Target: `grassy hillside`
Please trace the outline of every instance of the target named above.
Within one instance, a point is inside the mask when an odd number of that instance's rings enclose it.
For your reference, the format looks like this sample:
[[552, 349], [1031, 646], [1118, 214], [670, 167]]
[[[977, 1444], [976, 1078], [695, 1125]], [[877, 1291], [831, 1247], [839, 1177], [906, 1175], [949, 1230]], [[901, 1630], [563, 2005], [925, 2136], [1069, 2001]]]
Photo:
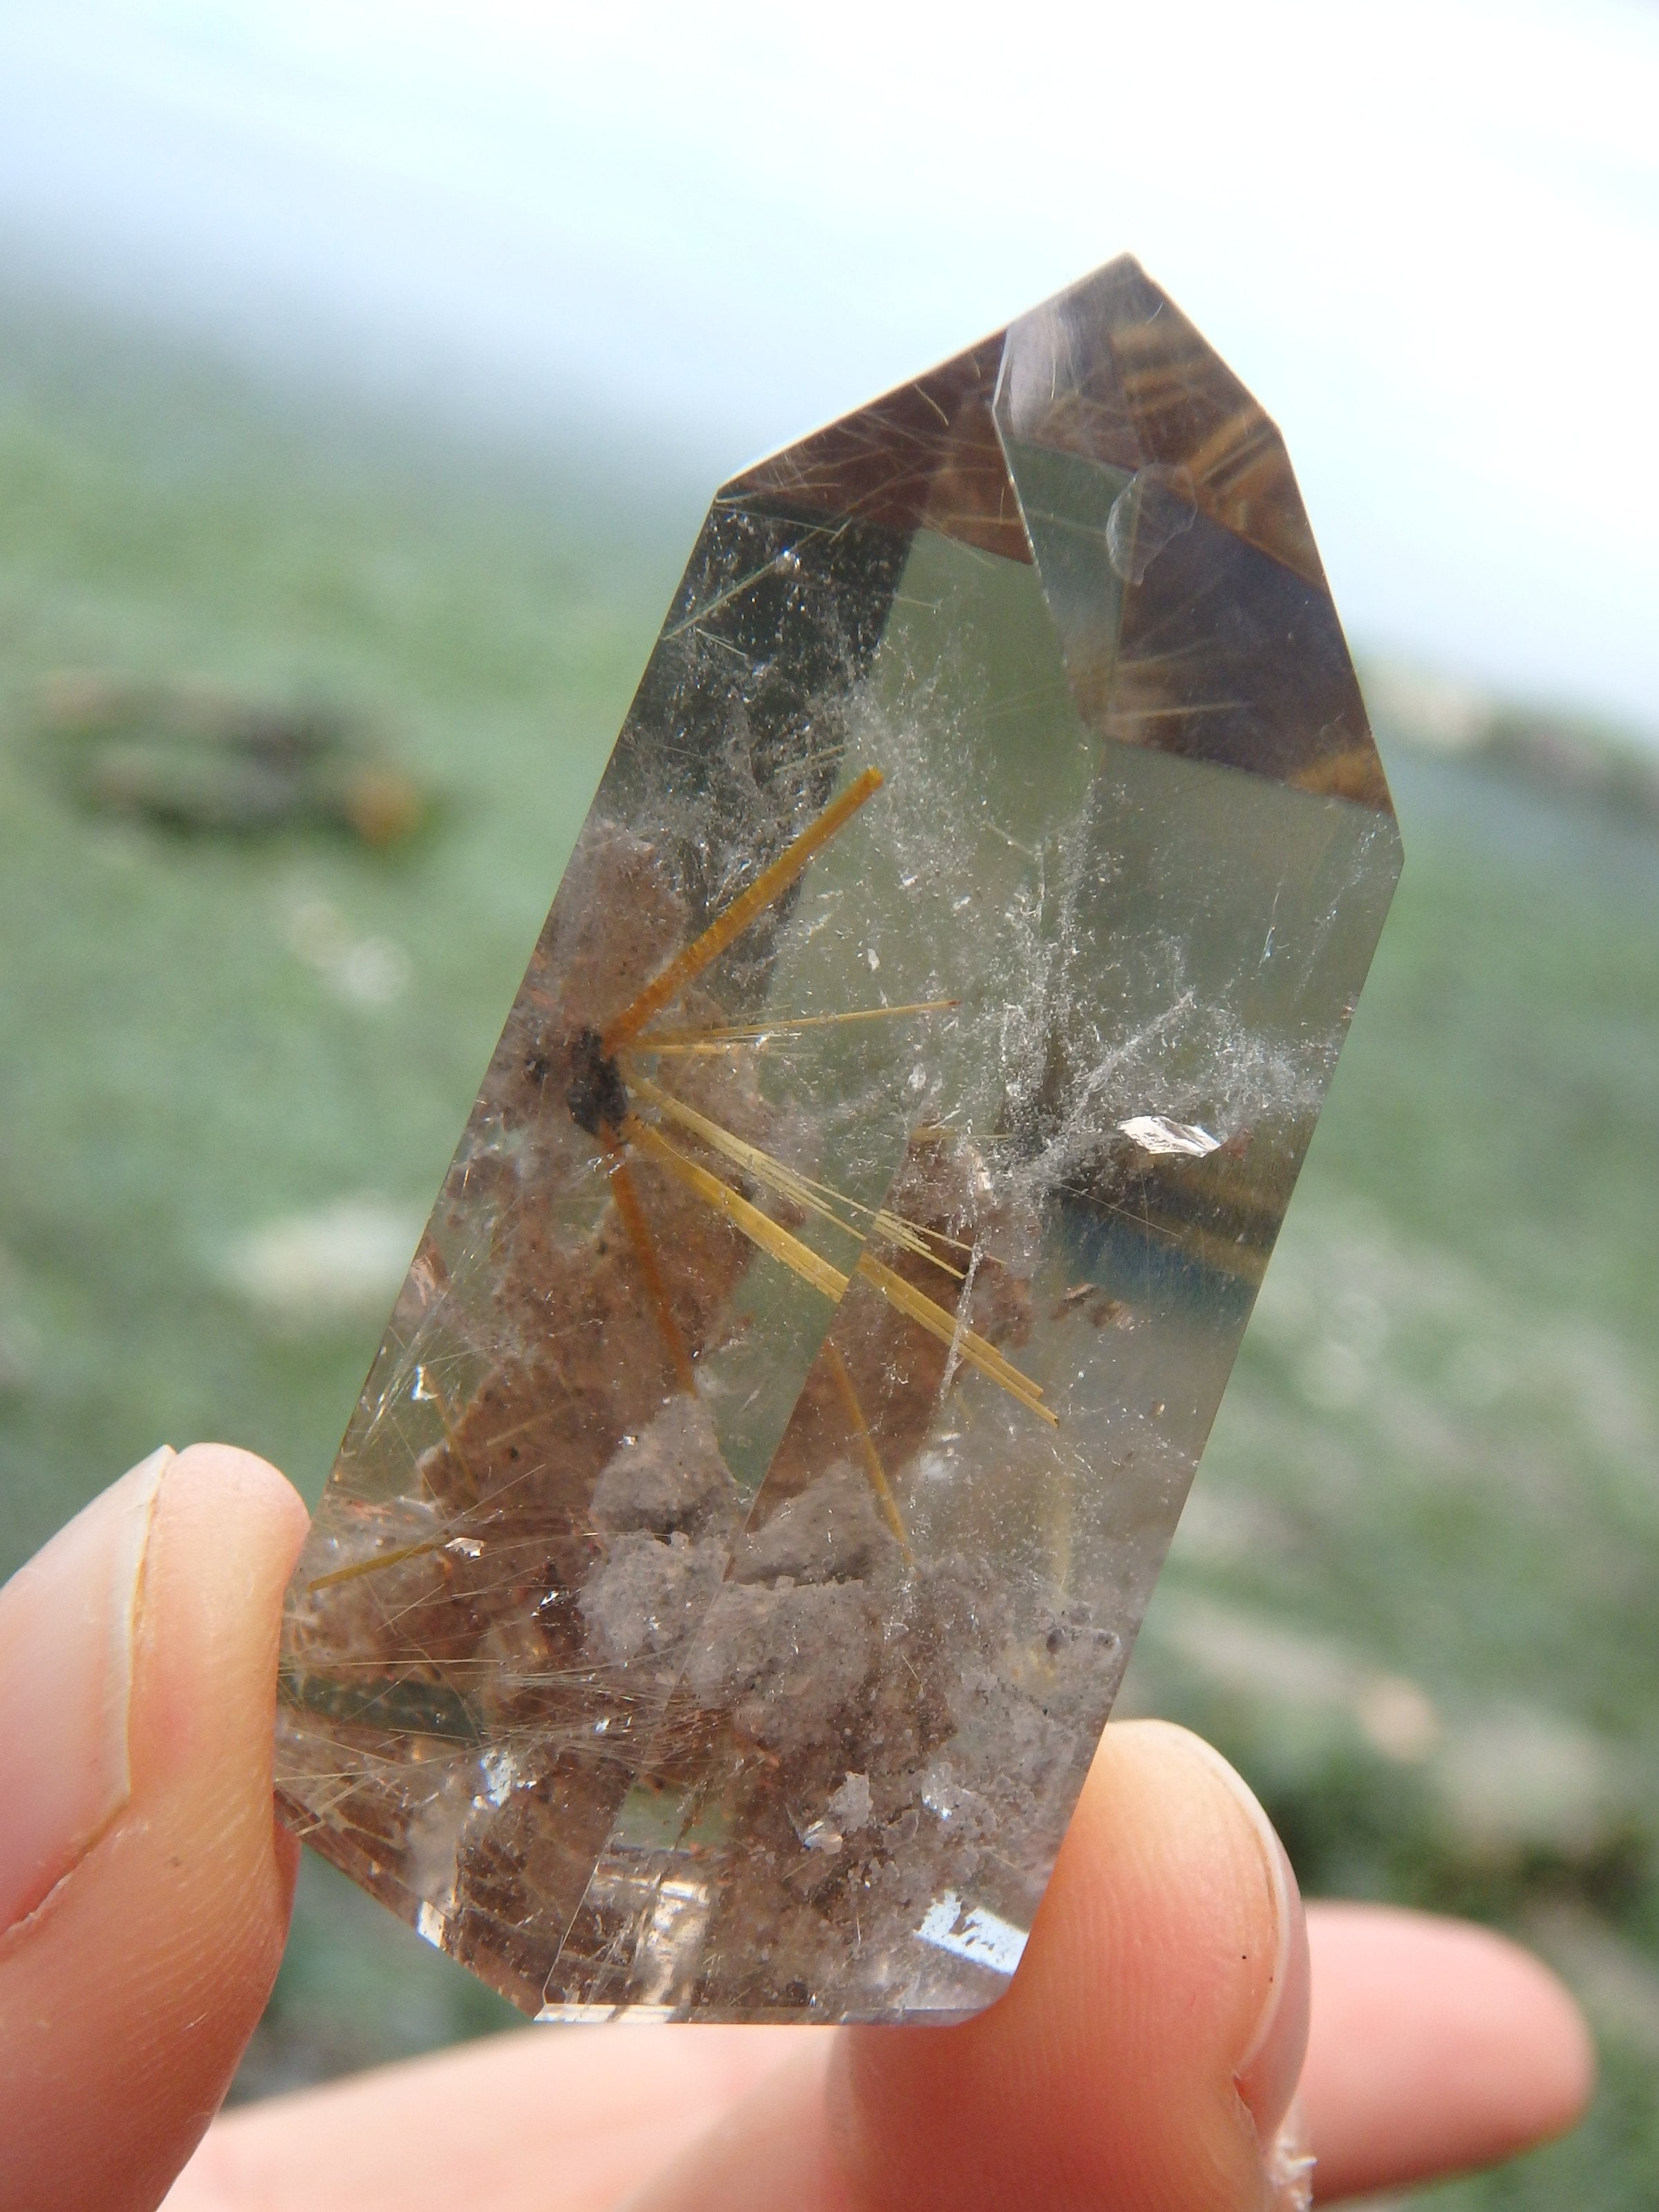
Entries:
[[[231, 380], [40, 314], [10, 312], [0, 336], [0, 1571], [157, 1440], [222, 1433], [274, 1456], [314, 1496], [645, 652], [690, 532], [684, 500], [606, 499], [600, 456], [521, 462], [248, 394]], [[1279, 1818], [1307, 1886], [1440, 1904], [1516, 1927], [1557, 1960], [1591, 2005], [1607, 2053], [1607, 2082], [1590, 2125], [1570, 2144], [1432, 2201], [1462, 2207], [1648, 2208], [1659, 2197], [1659, 1620], [1650, 1596], [1659, 1553], [1659, 836], [1492, 753], [1461, 763], [1396, 743], [1389, 752], [1408, 853], [1406, 882], [1132, 1679], [1128, 1702], [1193, 1720], [1237, 1759]], [[380, 851], [320, 827], [261, 838], [167, 833], [75, 804], [60, 732], [41, 731], [42, 682], [62, 670], [210, 682], [276, 702], [325, 699], [362, 715], [435, 806], [425, 833]], [[325, 1869], [307, 1866], [291, 1954], [241, 2085], [251, 2094], [498, 2024], [495, 2002]]]

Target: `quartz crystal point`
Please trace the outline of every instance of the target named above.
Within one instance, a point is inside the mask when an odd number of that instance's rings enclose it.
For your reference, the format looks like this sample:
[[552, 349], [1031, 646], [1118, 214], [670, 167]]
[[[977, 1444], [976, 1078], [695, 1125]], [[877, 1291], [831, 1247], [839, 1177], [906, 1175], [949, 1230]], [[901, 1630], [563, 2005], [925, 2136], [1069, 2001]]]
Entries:
[[578, 842], [340, 1453], [289, 1595], [281, 1668], [277, 1793], [292, 1827], [453, 1956], [542, 2018], [960, 2019], [996, 1996], [1015, 1966], [1222, 1391], [1398, 876], [1398, 831], [1351, 664], [1281, 441], [1268, 417], [1136, 264], [1122, 258], [933, 371], [750, 469], [717, 494]]

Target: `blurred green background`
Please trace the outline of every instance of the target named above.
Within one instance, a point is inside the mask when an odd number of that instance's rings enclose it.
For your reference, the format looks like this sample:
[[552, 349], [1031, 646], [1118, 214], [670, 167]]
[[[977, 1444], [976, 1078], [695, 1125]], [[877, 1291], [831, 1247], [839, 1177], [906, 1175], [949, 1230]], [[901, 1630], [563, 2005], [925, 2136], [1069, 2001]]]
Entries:
[[[229, 371], [21, 298], [0, 303], [0, 1565], [7, 1572], [93, 1492], [161, 1440], [225, 1435], [276, 1459], [314, 1498], [689, 542], [703, 487], [616, 474], [602, 450], [535, 456], [246, 385]], [[1535, 2158], [1413, 2202], [1610, 2212], [1659, 2203], [1659, 800], [1643, 756], [1559, 715], [1497, 713], [1381, 669], [1371, 689], [1409, 856], [1395, 910], [1125, 1696], [1201, 1728], [1243, 1769], [1281, 1826], [1306, 1888], [1447, 1907], [1515, 1930], [1556, 1963], [1585, 2001], [1602, 2045], [1604, 2081], [1586, 2127]], [[325, 1868], [307, 1863], [291, 1951], [237, 2088], [258, 2095], [507, 2023], [506, 2008]], [[318, 795], [331, 731], [408, 803], [380, 843]], [[279, 789], [228, 764], [239, 701], [323, 747]]]

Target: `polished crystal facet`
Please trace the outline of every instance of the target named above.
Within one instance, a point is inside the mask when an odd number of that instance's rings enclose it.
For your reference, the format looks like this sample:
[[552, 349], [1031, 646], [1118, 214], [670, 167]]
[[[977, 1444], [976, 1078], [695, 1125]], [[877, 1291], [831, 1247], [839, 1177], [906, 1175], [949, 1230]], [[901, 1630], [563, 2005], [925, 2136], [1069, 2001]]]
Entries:
[[1229, 1371], [1395, 884], [1399, 839], [1354, 677], [1282, 444], [1272, 423], [1163, 294], [1126, 258], [933, 372], [747, 471], [717, 495], [592, 806], [348, 1433], [289, 1596], [281, 1673], [278, 1795], [295, 1829], [457, 1959], [543, 2018], [955, 2019], [994, 1998], [1014, 1968]]

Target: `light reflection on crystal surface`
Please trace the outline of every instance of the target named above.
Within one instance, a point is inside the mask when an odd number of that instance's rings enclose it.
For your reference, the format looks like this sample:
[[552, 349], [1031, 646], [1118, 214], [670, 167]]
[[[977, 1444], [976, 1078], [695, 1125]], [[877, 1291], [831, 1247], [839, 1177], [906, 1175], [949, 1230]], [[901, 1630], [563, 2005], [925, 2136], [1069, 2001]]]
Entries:
[[347, 1437], [289, 1597], [278, 1734], [279, 1802], [304, 1837], [525, 2008], [549, 2018], [952, 2019], [994, 1998], [1016, 1962], [1231, 1367], [1399, 870], [1394, 816], [1290, 469], [1271, 422], [1133, 263], [1118, 262], [964, 356], [749, 471], [718, 495], [599, 793]]

